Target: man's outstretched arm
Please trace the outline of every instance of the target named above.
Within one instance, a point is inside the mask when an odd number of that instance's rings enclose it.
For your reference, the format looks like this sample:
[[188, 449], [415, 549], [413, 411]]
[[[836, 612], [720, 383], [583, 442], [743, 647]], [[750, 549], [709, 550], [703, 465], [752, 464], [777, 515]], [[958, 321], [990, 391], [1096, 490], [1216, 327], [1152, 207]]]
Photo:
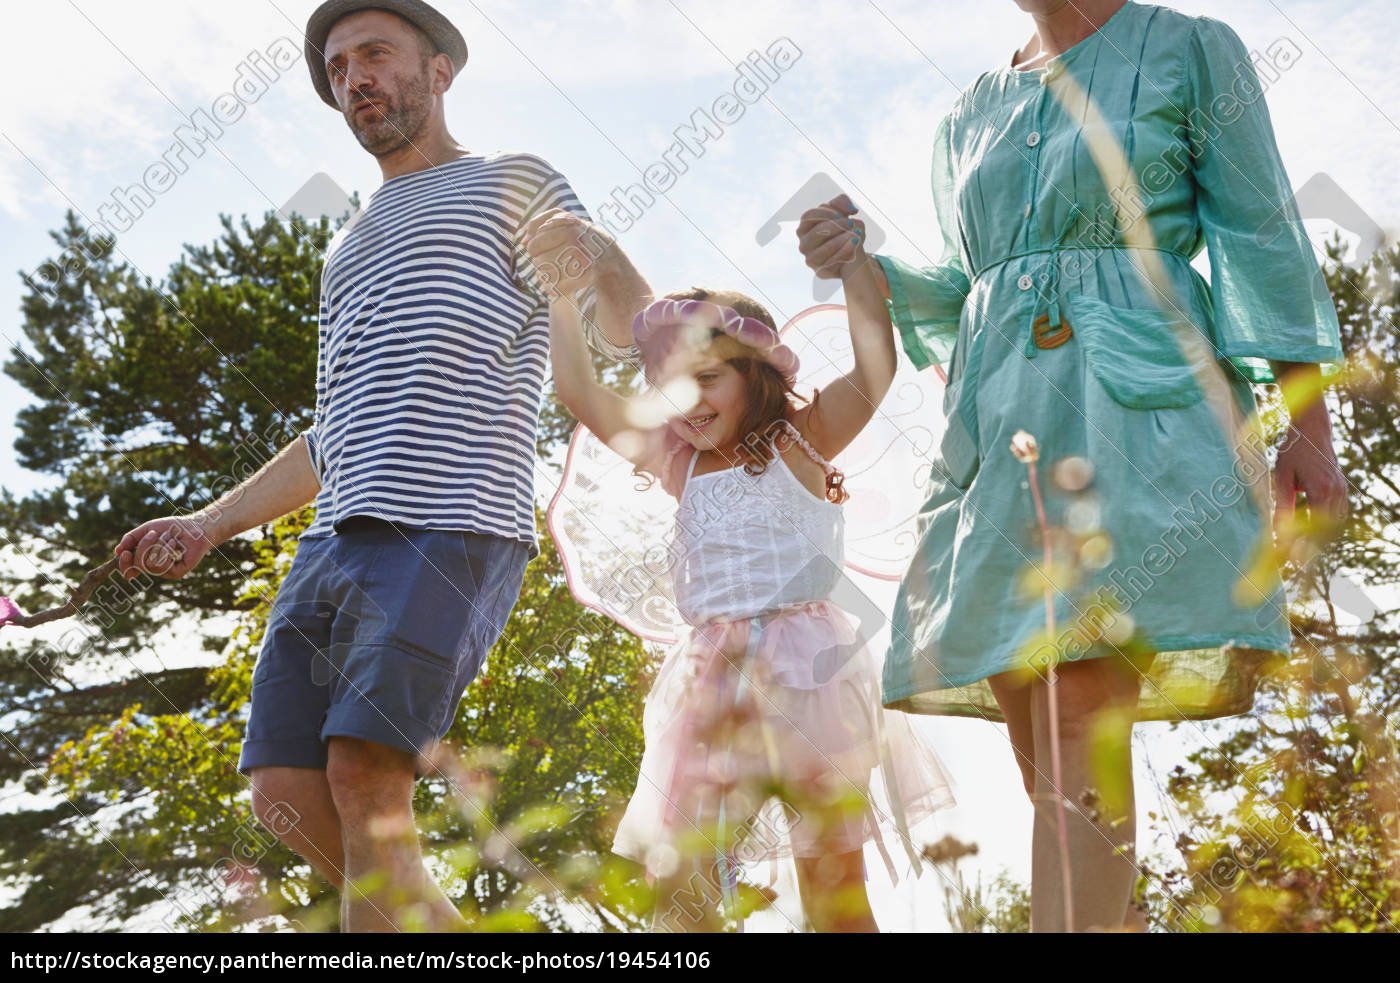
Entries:
[[315, 499], [321, 485], [305, 437], [299, 435], [256, 473], [219, 500], [187, 516], [174, 516], [150, 520], [127, 533], [116, 547], [119, 573], [129, 580], [142, 573], [176, 580], [190, 571], [208, 551], [241, 532], [283, 516]]

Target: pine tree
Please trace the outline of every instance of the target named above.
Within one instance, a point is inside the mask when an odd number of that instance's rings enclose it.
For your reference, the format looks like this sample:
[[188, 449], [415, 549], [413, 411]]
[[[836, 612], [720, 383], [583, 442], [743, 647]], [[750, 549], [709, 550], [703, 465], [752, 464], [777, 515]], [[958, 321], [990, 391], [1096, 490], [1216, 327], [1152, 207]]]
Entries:
[[[54, 646], [9, 628], [0, 640], [0, 711], [7, 723], [0, 777], [39, 795], [32, 805], [8, 813], [0, 849], [0, 880], [14, 900], [0, 910], [0, 929], [30, 932], [66, 916], [86, 927], [140, 927], [157, 914], [175, 928], [224, 928], [246, 923], [322, 928], [334, 924], [334, 893], [251, 817], [246, 780], [235, 770], [253, 669], [269, 605], [313, 510], [307, 509], [224, 544], [182, 580], [109, 578]], [[333, 229], [268, 215], [258, 227], [221, 216], [225, 234], [211, 247], [190, 246], [157, 285], [118, 261], [113, 240], [88, 240], [72, 213], [55, 239], [62, 257], [87, 257], [51, 288], [32, 283], [23, 303], [25, 348], [16, 344], [5, 367], [35, 398], [19, 415], [18, 463], [58, 479], [57, 488], [20, 499], [0, 494], [0, 526], [29, 573], [4, 589], [30, 611], [59, 603], [86, 570], [106, 560], [122, 534], [149, 518], [198, 509], [237, 485], [310, 423], [313, 410], [321, 256]], [[451, 895], [479, 927], [636, 927], [645, 899], [635, 866], [609, 856], [609, 823], [635, 783], [642, 701], [655, 655], [609, 620], [587, 614], [569, 595], [558, 558], [541, 528], [542, 555], [529, 566], [516, 613], [460, 707], [448, 739], [471, 763], [473, 803], [462, 803], [442, 779], [420, 782], [416, 806], [425, 818], [426, 846]], [[200, 623], [206, 665], [142, 674], [134, 659], [174, 617], [186, 615]], [[572, 422], [552, 399], [541, 427], [541, 451], [556, 449]], [[210, 626], [220, 614], [238, 626], [231, 632]]]

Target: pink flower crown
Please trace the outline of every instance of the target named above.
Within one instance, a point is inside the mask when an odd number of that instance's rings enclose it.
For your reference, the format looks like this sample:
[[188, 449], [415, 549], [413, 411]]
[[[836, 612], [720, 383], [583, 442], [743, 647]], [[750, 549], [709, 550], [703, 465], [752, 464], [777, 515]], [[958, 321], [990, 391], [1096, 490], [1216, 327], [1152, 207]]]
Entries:
[[800, 361], [794, 351], [782, 342], [774, 329], [758, 319], [742, 316], [731, 308], [700, 300], [676, 300], [667, 298], [656, 301], [634, 317], [633, 332], [648, 378], [656, 382], [655, 375], [683, 342], [687, 347], [702, 348], [722, 332], [753, 348], [791, 384], [796, 381]]

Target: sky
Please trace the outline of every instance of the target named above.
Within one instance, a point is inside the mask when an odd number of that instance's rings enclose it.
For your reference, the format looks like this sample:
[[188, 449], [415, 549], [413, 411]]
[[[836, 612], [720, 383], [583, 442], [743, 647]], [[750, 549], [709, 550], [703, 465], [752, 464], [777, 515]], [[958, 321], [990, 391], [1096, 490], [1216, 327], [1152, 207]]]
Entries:
[[[1031, 22], [1010, 0], [822, 3], [629, 0], [556, 3], [444, 0], [437, 4], [466, 36], [471, 58], [445, 99], [449, 131], [471, 151], [520, 150], [543, 156], [564, 174], [593, 213], [660, 159], [693, 114], [736, 86], [738, 61], [780, 48], [789, 60], [774, 82], [618, 239], [653, 285], [663, 290], [699, 283], [740, 289], [765, 301], [781, 323], [821, 300], [797, 252], [792, 219], [823, 188], [845, 189], [885, 238], [876, 248], [922, 264], [938, 258], [940, 238], [927, 183], [932, 133], [959, 90], [1030, 38]], [[250, 0], [237, 6], [117, 0], [58, 0], [7, 9], [9, 96], [0, 107], [0, 267], [18, 274], [0, 278], [0, 338], [7, 352], [21, 340], [21, 272], [33, 271], [56, 253], [50, 235], [70, 207], [92, 225], [158, 164], [191, 114], [210, 111], [224, 92], [239, 91], [240, 115], [154, 194], [117, 241], [121, 256], [157, 282], [188, 244], [209, 244], [220, 232], [219, 213], [256, 220], [294, 199], [312, 180], [366, 197], [382, 180], [377, 165], [355, 142], [339, 113], [319, 102], [298, 53], [312, 0]], [[1400, 228], [1400, 186], [1392, 177], [1400, 151], [1400, 83], [1385, 26], [1400, 12], [1398, 0], [1338, 3], [1274, 0], [1209, 3], [1181, 0], [1175, 9], [1222, 18], [1260, 53], [1286, 38], [1302, 55], [1266, 92], [1280, 148], [1295, 189], [1324, 174], [1389, 234]], [[920, 720], [955, 777], [960, 804], [940, 826], [980, 846], [968, 872], [1004, 868], [1028, 878], [1030, 813], [1002, 729], [973, 720]], [[889, 890], [876, 860], [870, 874], [877, 915], [888, 928], [938, 927], [942, 895], [935, 876]], [[1167, 770], [1207, 729], [1138, 728], [1139, 802], [1143, 814], [1161, 805], [1150, 772]], [[13, 446], [15, 413], [29, 397], [7, 377], [0, 379], [0, 446]], [[21, 496], [49, 483], [0, 453], [0, 485]], [[893, 586], [869, 582], [870, 597], [889, 608]], [[1323, 218], [1307, 224], [1319, 244], [1334, 226]], [[178, 663], [185, 655], [173, 639], [161, 657]], [[249, 87], [257, 68], [277, 76], [264, 86]], [[784, 931], [781, 915], [762, 926]]]

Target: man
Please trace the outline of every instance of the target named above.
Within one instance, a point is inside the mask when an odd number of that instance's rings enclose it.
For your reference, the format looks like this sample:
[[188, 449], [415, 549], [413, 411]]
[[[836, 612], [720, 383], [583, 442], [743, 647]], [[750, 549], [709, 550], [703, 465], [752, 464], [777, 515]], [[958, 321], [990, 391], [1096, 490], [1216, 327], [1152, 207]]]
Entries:
[[223, 540], [314, 501], [317, 511], [277, 596], [253, 679], [250, 720], [238, 768], [252, 777], [254, 811], [265, 824], [341, 890], [343, 931], [396, 930], [411, 907], [418, 924], [441, 930], [465, 926], [460, 915], [424, 870], [410, 803], [416, 776], [433, 765], [421, 754], [446, 733], [462, 693], [498, 637], [519, 593], [526, 563], [537, 554], [533, 506], [534, 444], [548, 351], [547, 268], [536, 269], [521, 245], [528, 229], [536, 255], [596, 263], [596, 290], [579, 294], [596, 346], [613, 357], [633, 359], [631, 315], [651, 301], [651, 291], [613, 242], [593, 226], [564, 178], [539, 158], [522, 154], [472, 154], [447, 133], [443, 99], [468, 55], [462, 36], [442, 14], [418, 0], [329, 0], [312, 13], [306, 32], [306, 57], [317, 93], [342, 113], [359, 144], [379, 161], [385, 181], [327, 248], [321, 293], [315, 423], [235, 492], [192, 516], [155, 519], [126, 534], [117, 549], [124, 577], [144, 572], [178, 579]]

